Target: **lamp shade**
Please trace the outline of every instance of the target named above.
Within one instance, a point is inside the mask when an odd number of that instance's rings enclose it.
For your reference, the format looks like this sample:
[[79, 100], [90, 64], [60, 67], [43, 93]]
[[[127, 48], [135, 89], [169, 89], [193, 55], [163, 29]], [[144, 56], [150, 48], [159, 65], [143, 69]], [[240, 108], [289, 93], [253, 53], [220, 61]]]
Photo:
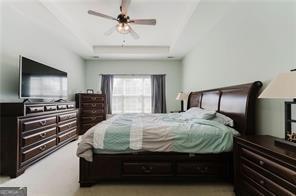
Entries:
[[181, 92], [177, 94], [176, 100], [186, 100], [187, 96], [187, 94], [183, 92]]
[[279, 74], [276, 78], [272, 80], [260, 95], [259, 98], [263, 98], [280, 99], [292, 99], [296, 98], [296, 71], [291, 71], [291, 72]]

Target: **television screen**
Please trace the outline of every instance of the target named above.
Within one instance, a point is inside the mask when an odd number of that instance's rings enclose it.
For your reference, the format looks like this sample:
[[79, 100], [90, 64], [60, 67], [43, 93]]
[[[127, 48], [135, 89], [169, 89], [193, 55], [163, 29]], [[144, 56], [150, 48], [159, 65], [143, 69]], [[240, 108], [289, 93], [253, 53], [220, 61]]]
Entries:
[[20, 98], [36, 98], [40, 99], [45, 98], [67, 98], [67, 73], [51, 67], [45, 65], [29, 59], [24, 57], [20, 56]]

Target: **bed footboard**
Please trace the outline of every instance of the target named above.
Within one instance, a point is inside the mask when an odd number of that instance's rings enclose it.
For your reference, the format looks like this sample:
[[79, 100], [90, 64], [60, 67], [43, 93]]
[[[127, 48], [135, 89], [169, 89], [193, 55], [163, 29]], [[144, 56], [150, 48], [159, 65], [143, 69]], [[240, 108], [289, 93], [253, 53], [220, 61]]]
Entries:
[[115, 155], [99, 154], [94, 154], [94, 158], [93, 162], [88, 162], [81, 158], [80, 159], [80, 187], [87, 187], [99, 182], [102, 181], [118, 180], [123, 181], [148, 181], [155, 182], [160, 181], [162, 182], [183, 180], [188, 181], [232, 181], [232, 152], [227, 153], [213, 154], [196, 154], [174, 153], [152, 153]]

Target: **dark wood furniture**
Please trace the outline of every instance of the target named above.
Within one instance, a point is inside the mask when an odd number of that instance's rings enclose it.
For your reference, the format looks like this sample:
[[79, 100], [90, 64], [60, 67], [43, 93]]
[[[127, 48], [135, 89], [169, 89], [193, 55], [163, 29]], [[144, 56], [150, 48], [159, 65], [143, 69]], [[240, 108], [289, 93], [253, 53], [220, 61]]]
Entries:
[[76, 102], [76, 106], [80, 109], [79, 116], [79, 133], [80, 135], [85, 133], [88, 129], [100, 122], [106, 119], [106, 117], [105, 96], [102, 94], [95, 94], [79, 93], [75, 95]]
[[[159, 153], [151, 152], [144, 152], [133, 154], [93, 154], [93, 162], [86, 161], [80, 157], [80, 186], [90, 186], [97, 182], [105, 180], [156, 180], [176, 180], [180, 179], [207, 180], [232, 180], [232, 164], [233, 166], [232, 152], [216, 154], [205, 154], [171, 153], [163, 152]], [[235, 122], [235, 128], [243, 135], [251, 135], [255, 133], [255, 105], [258, 91], [262, 85], [261, 81], [253, 83], [222, 88], [190, 93], [188, 100], [188, 108], [193, 107], [200, 107], [218, 111], [232, 118]]]
[[276, 146], [274, 142], [276, 138], [271, 136], [246, 136], [244, 137], [235, 137], [234, 144], [234, 160], [235, 176], [234, 180], [235, 186], [235, 191], [237, 195], [254, 196], [260, 195], [273, 196], [277, 195], [284, 196], [296, 196], [296, 151], [294, 151]]
[[75, 102], [63, 102], [57, 103], [51, 102], [53, 103], [0, 103], [1, 114], [0, 147], [1, 154], [0, 159], [0, 169], [2, 175], [7, 175], [11, 177], [16, 177], [23, 173], [28, 167], [66, 144], [78, 138], [77, 129], [77, 118], [76, 118], [78, 111], [75, 107]]
[[170, 113], [180, 113], [184, 111], [182, 111], [170, 111]]

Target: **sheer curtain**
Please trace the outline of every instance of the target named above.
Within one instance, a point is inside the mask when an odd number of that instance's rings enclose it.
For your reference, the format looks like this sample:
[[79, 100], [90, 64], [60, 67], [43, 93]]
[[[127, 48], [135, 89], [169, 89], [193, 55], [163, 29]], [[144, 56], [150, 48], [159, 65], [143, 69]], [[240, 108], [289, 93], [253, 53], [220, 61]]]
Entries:
[[113, 84], [113, 75], [102, 75], [101, 82], [101, 91], [104, 95], [105, 93], [106, 99], [107, 109], [107, 113], [110, 114], [112, 113], [112, 100]]
[[155, 113], [166, 113], [166, 98], [165, 91], [166, 93], [165, 80], [165, 75], [151, 75], [151, 79], [152, 97], [152, 112]]
[[114, 75], [113, 93], [112, 98], [112, 109], [113, 113], [151, 113], [151, 79], [149, 75]]

